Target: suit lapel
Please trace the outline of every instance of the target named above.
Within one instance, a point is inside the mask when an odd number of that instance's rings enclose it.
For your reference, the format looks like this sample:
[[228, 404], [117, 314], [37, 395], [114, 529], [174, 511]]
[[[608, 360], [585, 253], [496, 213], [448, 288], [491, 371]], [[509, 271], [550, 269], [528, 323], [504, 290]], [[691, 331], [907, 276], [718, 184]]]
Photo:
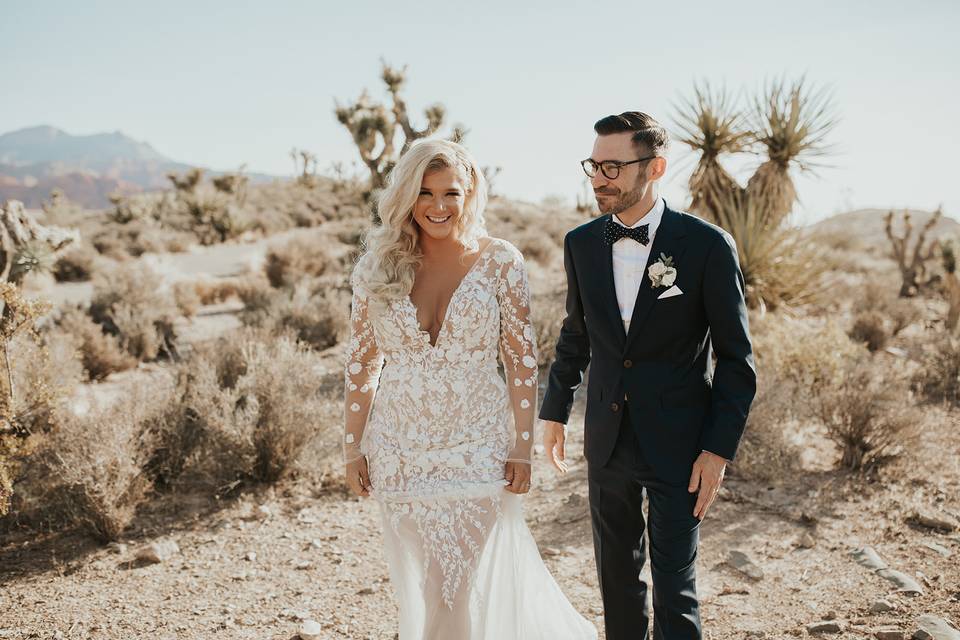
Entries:
[[[599, 264], [598, 272], [600, 276], [598, 285], [601, 291], [601, 297], [604, 302], [606, 314], [622, 344], [627, 339], [619, 309], [615, 286], [612, 257], [612, 246], [604, 243], [602, 231], [608, 220], [604, 219], [595, 226], [596, 246], [596, 254]], [[603, 218], [610, 218], [609, 214]]]
[[630, 324], [630, 330], [626, 337], [625, 351], [629, 349], [632, 342], [640, 332], [657, 300], [657, 296], [665, 290], [664, 288], [654, 289], [648, 275], [648, 268], [660, 258], [661, 253], [673, 258], [673, 264], [679, 271], [683, 268], [681, 259], [685, 246], [680, 240], [685, 234], [682, 217], [676, 212], [669, 208], [665, 207], [660, 224], [656, 232], [638, 292]]

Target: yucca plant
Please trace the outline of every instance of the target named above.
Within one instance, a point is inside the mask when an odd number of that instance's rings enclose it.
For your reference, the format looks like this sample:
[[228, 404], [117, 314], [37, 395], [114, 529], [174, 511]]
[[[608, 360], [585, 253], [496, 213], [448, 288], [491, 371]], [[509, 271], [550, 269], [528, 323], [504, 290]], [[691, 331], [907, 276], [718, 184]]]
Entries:
[[779, 226], [792, 210], [798, 196], [790, 172], [792, 166], [804, 171], [812, 170], [821, 165], [816, 160], [831, 150], [824, 140], [836, 124], [831, 95], [826, 89], [810, 88], [803, 78], [791, 84], [783, 80], [774, 81], [756, 98], [751, 115], [751, 124], [757, 144], [765, 148], [767, 157], [748, 181], [747, 190], [751, 195], [761, 194], [769, 204], [765, 223], [774, 227]]
[[777, 205], [762, 193], [752, 195], [746, 191], [714, 192], [716, 223], [731, 234], [736, 243], [739, 261], [745, 280], [745, 295], [748, 306], [765, 310], [784, 305], [802, 304], [809, 301], [825, 288], [824, 277], [827, 270], [825, 261], [820, 260], [812, 244], [806, 241], [798, 229], [786, 226], [772, 227], [768, 224], [770, 208]]
[[702, 85], [695, 85], [693, 99], [686, 99], [677, 109], [676, 125], [680, 131], [680, 141], [700, 154], [700, 159], [689, 180], [689, 187], [692, 199], [690, 210], [705, 219], [716, 221], [715, 211], [716, 207], [712, 194], [738, 191], [742, 189], [735, 179], [720, 165], [719, 158], [723, 153], [736, 153], [746, 150], [752, 139], [752, 134], [746, 126], [746, 118], [725, 89], [713, 91], [707, 82]]

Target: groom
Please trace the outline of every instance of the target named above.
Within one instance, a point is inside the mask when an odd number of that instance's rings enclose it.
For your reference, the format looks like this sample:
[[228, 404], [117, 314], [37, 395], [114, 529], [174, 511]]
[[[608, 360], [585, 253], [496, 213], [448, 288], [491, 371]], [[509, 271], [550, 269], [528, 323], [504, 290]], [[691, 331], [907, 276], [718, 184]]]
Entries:
[[[699, 524], [716, 497], [728, 462], [733, 460], [757, 386], [741, 272], [733, 239], [720, 228], [668, 207], [658, 193], [658, 182], [666, 172], [667, 132], [654, 118], [641, 112], [628, 112], [600, 119], [594, 126], [597, 136], [591, 157], [581, 163], [594, 189], [601, 216], [567, 233], [563, 253], [567, 278], [566, 312], [539, 417], [545, 421], [544, 444], [555, 466], [564, 471], [565, 428], [574, 395], [589, 361], [593, 362], [587, 391], [584, 441], [595, 552], [608, 640], [648, 638], [647, 585], [639, 576], [650, 549], [655, 640], [702, 639], [695, 579]], [[642, 507], [644, 493], [648, 497], [649, 522], [645, 522]]]

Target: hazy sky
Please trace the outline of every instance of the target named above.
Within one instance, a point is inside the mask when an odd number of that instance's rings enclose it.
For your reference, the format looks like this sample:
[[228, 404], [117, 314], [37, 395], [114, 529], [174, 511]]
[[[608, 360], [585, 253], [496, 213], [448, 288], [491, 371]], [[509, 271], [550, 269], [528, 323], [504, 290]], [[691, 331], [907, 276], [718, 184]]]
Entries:
[[[629, 109], [645, 110], [670, 125], [676, 103], [699, 79], [751, 94], [774, 76], [800, 77], [831, 88], [841, 121], [831, 137], [836, 146], [831, 168], [797, 179], [803, 219], [810, 221], [846, 209], [872, 206], [933, 208], [942, 201], [949, 215], [960, 216], [960, 181], [955, 176], [955, 154], [960, 148], [956, 114], [960, 100], [959, 2], [953, 0], [790, 2], [755, 1], [644, 3], [621, 0], [598, 3], [520, 2], [211, 2], [31, 2], [0, 0], [0, 75], [4, 89], [0, 105], [0, 132], [46, 123], [76, 134], [120, 130], [176, 160], [227, 170], [246, 162], [249, 170], [288, 175], [292, 170], [288, 152], [294, 145], [315, 151], [322, 167], [358, 158], [348, 134], [333, 117], [334, 98], [352, 99], [366, 86], [376, 98], [386, 98], [378, 78], [381, 55], [396, 65], [409, 64], [408, 104], [417, 116], [432, 101], [444, 102], [452, 122], [464, 122], [471, 131], [466, 142], [482, 164], [503, 167], [495, 186], [502, 194], [536, 201], [551, 194], [573, 200], [583, 184], [578, 161], [590, 154], [593, 122], [600, 116]], [[694, 158], [676, 144], [662, 193], [674, 207], [687, 204], [686, 183]], [[748, 172], [756, 159], [738, 162]]]

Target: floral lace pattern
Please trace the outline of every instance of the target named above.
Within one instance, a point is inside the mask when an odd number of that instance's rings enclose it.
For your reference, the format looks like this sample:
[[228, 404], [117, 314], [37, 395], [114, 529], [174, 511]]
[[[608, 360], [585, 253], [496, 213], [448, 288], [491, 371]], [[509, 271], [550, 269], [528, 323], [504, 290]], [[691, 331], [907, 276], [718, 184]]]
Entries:
[[345, 463], [367, 456], [373, 495], [384, 507], [390, 527], [398, 536], [401, 526], [414, 525], [421, 548], [414, 550], [424, 564], [424, 576], [433, 562], [441, 568], [443, 601], [451, 608], [458, 589], [467, 582], [491, 526], [497, 521], [506, 461], [529, 462], [532, 449], [538, 373], [535, 335], [529, 319], [530, 292], [522, 254], [507, 241], [493, 239], [485, 246], [453, 294], [434, 346], [417, 321], [416, 309], [408, 296], [378, 305], [355, 282], [345, 373], [345, 426], [343, 446]]

